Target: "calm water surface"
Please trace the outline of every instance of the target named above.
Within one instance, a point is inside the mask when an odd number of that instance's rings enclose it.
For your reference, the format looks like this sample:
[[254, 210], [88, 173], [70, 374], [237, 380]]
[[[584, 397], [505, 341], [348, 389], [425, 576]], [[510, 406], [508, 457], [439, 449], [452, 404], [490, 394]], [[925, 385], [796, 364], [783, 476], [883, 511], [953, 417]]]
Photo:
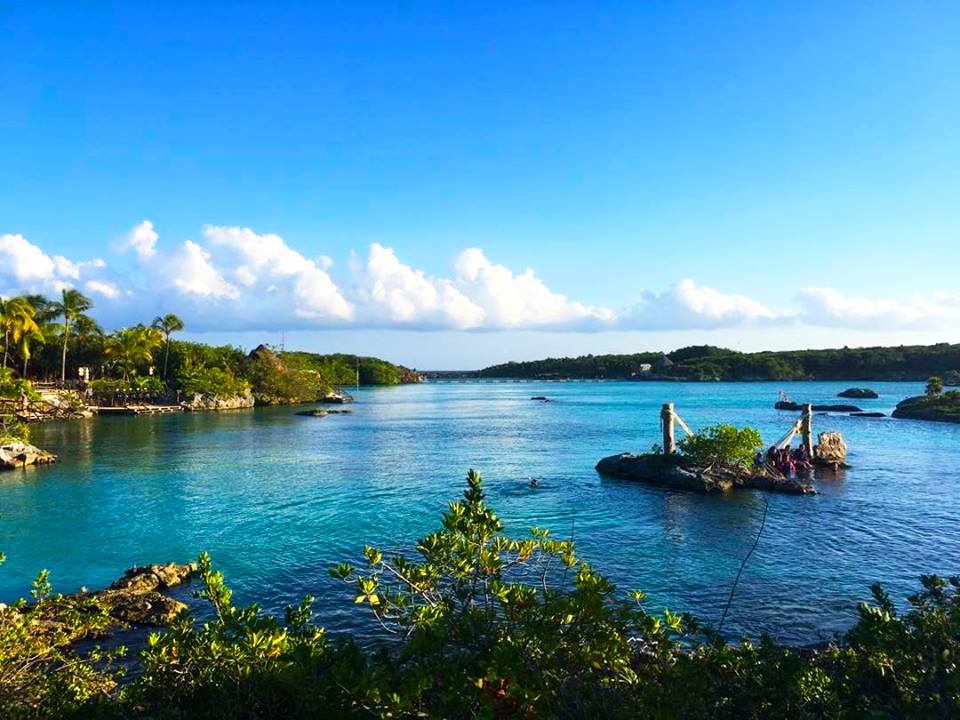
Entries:
[[[765, 497], [748, 491], [721, 498], [669, 492], [599, 477], [593, 467], [600, 457], [624, 450], [645, 451], [659, 438], [659, 404], [671, 400], [692, 427], [721, 422], [754, 425], [770, 443], [788, 428], [793, 415], [771, 409], [781, 387], [797, 401], [830, 402], [847, 383], [666, 384], [664, 383], [451, 383], [360, 390], [351, 415], [306, 419], [285, 408], [140, 418], [106, 418], [36, 427], [33, 441], [62, 457], [56, 466], [0, 475], [0, 547], [10, 558], [0, 572], [0, 601], [24, 595], [37, 568], [48, 568], [59, 591], [106, 585], [133, 563], [186, 561], [208, 549], [239, 599], [276, 610], [308, 593], [316, 595], [318, 620], [331, 629], [367, 632], [370, 620], [353, 607], [349, 592], [329, 578], [326, 570], [338, 560], [356, 560], [364, 543], [399, 549], [435, 527], [448, 500], [459, 496], [468, 467], [483, 472], [490, 501], [513, 533], [536, 524], [567, 538], [573, 532], [581, 553], [625, 589], [645, 589], [653, 606], [691, 611], [707, 621], [717, 621], [738, 566], [758, 531]], [[770, 496], [766, 528], [741, 580], [727, 623], [728, 630], [755, 635], [765, 630], [785, 642], [815, 641], [849, 625], [871, 582], [882, 581], [898, 599], [912, 591], [921, 572], [960, 573], [960, 426], [840, 416], [817, 417], [814, 430], [841, 430], [849, 445], [852, 468], [842, 478], [819, 481], [817, 497]], [[922, 392], [919, 383], [869, 383], [882, 394], [879, 400], [854, 401], [862, 407], [889, 412], [899, 399]], [[548, 395], [554, 403], [531, 402], [532, 395]], [[535, 491], [526, 484], [532, 475], [542, 481]]]

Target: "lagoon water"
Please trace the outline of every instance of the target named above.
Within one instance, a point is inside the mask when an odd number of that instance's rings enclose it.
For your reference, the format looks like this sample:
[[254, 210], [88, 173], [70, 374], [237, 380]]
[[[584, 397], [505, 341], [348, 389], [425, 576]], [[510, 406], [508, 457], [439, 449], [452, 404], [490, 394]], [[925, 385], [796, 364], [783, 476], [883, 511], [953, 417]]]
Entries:
[[[917, 586], [920, 573], [960, 573], [960, 425], [817, 415], [814, 430], [840, 430], [849, 444], [851, 469], [840, 478], [817, 481], [818, 496], [800, 497], [741, 492], [724, 498], [671, 492], [600, 477], [593, 468], [599, 457], [626, 450], [645, 451], [659, 438], [659, 404], [674, 400], [682, 417], [694, 427], [722, 421], [758, 427], [769, 444], [783, 434], [795, 416], [772, 409], [780, 388], [799, 401], [832, 402], [847, 383], [487, 383], [471, 382], [360, 389], [352, 414], [308, 419], [289, 407], [137, 418], [108, 418], [37, 426], [33, 442], [61, 455], [60, 465], [0, 475], [0, 547], [10, 559], [0, 570], [0, 602], [25, 595], [37, 568], [49, 568], [56, 590], [105, 586], [132, 564], [189, 560], [208, 549], [240, 600], [276, 610], [308, 593], [317, 597], [317, 619], [331, 630], [370, 631], [369, 615], [353, 606], [349, 591], [328, 577], [327, 569], [339, 560], [356, 561], [364, 544], [403, 549], [437, 525], [448, 500], [460, 496], [466, 469], [477, 468], [485, 478], [489, 501], [515, 534], [534, 524], [576, 541], [581, 554], [625, 589], [644, 589], [652, 606], [689, 611], [710, 622], [718, 621], [738, 567], [756, 537], [768, 498], [767, 525], [741, 579], [725, 630], [755, 635], [765, 631], [784, 642], [814, 642], [850, 625], [872, 582], [881, 581], [899, 601]], [[920, 383], [868, 383], [882, 394], [879, 400], [853, 401], [865, 409], [889, 412], [899, 399], [922, 392]], [[529, 400], [539, 394], [552, 398], [549, 404]], [[530, 476], [541, 480], [536, 490], [527, 486]]]

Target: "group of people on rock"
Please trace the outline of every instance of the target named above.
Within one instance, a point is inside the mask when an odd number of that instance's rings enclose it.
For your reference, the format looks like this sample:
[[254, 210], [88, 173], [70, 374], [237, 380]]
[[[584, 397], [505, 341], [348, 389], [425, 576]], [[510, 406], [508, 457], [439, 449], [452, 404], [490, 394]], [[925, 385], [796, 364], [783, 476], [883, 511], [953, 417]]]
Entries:
[[802, 444], [793, 450], [789, 445], [779, 448], [772, 446], [764, 453], [758, 449], [754, 458], [755, 469], [760, 470], [767, 468], [775, 470], [787, 478], [809, 471], [813, 466], [812, 459]]

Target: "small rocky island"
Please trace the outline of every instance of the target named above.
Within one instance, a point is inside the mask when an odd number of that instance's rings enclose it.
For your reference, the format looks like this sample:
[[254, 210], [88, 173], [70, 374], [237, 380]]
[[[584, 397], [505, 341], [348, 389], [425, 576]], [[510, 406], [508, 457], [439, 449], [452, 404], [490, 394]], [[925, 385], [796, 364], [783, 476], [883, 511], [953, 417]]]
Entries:
[[922, 420], [952, 423], [960, 423], [960, 391], [952, 390], [941, 394], [931, 394], [908, 398], [898, 404], [892, 414], [894, 418]]
[[853, 387], [839, 392], [837, 397], [855, 399], [875, 399], [879, 398], [879, 394], [874, 389]]
[[738, 488], [755, 489], [796, 495], [817, 494], [812, 485], [797, 478], [788, 478], [780, 474], [766, 470], [754, 471], [731, 466], [697, 467], [679, 455], [622, 453], [601, 459], [595, 468], [601, 474], [622, 479], [637, 481], [665, 488], [705, 493], [726, 493]]

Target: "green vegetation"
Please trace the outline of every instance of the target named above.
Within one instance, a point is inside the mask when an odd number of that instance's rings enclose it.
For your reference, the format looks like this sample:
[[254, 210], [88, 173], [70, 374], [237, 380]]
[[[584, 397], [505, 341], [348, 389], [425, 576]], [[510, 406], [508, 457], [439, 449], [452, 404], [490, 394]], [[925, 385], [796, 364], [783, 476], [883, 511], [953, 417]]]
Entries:
[[940, 395], [944, 389], [944, 380], [938, 376], [932, 376], [927, 381], [925, 387], [926, 395], [933, 397]]
[[922, 589], [910, 599], [910, 610], [902, 615], [879, 586], [873, 586], [873, 604], [861, 604], [857, 624], [834, 643], [817, 650], [782, 648], [767, 638], [730, 645], [689, 616], [647, 611], [642, 592], [623, 593], [577, 555], [572, 543], [535, 528], [522, 540], [504, 536], [501, 521], [486, 504], [480, 476], [470, 471], [463, 499], [450, 505], [439, 529], [419, 541], [414, 558], [365, 547], [362, 570], [341, 563], [330, 574], [349, 588], [351, 606], [370, 615], [383, 637], [365, 648], [349, 637], [331, 638], [311, 623], [311, 597], [278, 618], [234, 603], [230, 591], [206, 554], [199, 559], [200, 596], [210, 605], [201, 622], [185, 610], [167, 632], [151, 635], [129, 682], [119, 684], [109, 656], [70, 649], [71, 639], [96, 635], [104, 620], [101, 609], [76, 600], [54, 632], [47, 632], [50, 586], [44, 573], [34, 586], [36, 603], [0, 610], [0, 716], [7, 718], [314, 718], [319, 717], [668, 718], [948, 718], [960, 714], [960, 578], [922, 577]]
[[899, 403], [892, 414], [897, 418], [939, 421], [943, 422], [960, 423], [960, 390], [952, 390], [944, 392], [939, 392], [929, 392], [925, 395], [906, 399]]
[[[641, 379], [645, 377], [700, 381], [721, 380], [745, 381], [764, 380], [923, 380], [932, 375], [951, 375], [960, 368], [960, 344], [938, 344], [930, 346], [912, 346], [746, 353], [710, 346], [697, 346], [682, 348], [668, 354], [646, 353], [551, 359], [493, 366], [477, 372], [480, 377]], [[652, 372], [643, 372], [643, 364], [652, 365]]]
[[[2, 335], [4, 376], [0, 377], [0, 397], [19, 398], [23, 389], [33, 398], [32, 385], [26, 380], [28, 368], [33, 378], [75, 382], [81, 367], [97, 404], [158, 400], [173, 402], [180, 396], [199, 394], [222, 397], [246, 394], [251, 388], [259, 403], [309, 402], [339, 386], [359, 382], [364, 385], [415, 382], [418, 376], [412, 371], [375, 358], [346, 355], [324, 355], [302, 352], [286, 352], [277, 354], [262, 345], [248, 357], [241, 348], [226, 346], [217, 347], [174, 340], [172, 336], [186, 327], [182, 319], [171, 313], [156, 317], [149, 326], [141, 323], [106, 335], [88, 313], [94, 305], [91, 300], [75, 289], [65, 289], [54, 303], [40, 296], [21, 296], [0, 300], [0, 331]], [[20, 363], [19, 378], [15, 378], [9, 365]], [[268, 360], [260, 350], [270, 353]]]
[[685, 437], [678, 442], [678, 448], [684, 457], [688, 459], [695, 465], [702, 467], [713, 465], [733, 465], [744, 468], [748, 467], [752, 464], [755, 452], [762, 447], [762, 438], [756, 429], [748, 427], [740, 429], [728, 424], [719, 424], [704, 428], [693, 436]]

